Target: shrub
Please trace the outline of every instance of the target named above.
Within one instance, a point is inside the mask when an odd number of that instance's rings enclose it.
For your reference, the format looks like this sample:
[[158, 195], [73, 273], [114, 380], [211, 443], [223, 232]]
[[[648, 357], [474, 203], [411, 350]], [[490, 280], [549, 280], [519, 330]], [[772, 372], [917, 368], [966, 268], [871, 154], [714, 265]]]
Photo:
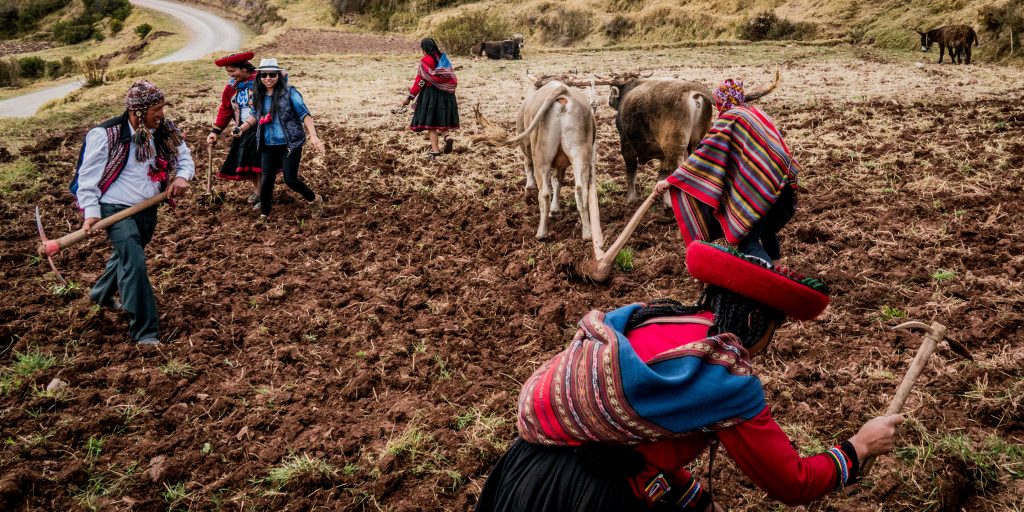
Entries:
[[620, 14], [616, 14], [613, 18], [606, 22], [603, 28], [604, 34], [611, 40], [618, 40], [632, 33], [636, 24], [631, 20]]
[[[1010, 34], [1014, 38], [1015, 47], [1019, 47], [1022, 32], [1024, 32], [1024, 0], [1012, 0], [1001, 6], [988, 5], [979, 9], [980, 24], [983, 31], [987, 32], [991, 35], [987, 39], [994, 42], [996, 56], [1007, 53], [1010, 48]], [[1008, 32], [1005, 37], [1001, 37], [1004, 32]]]
[[138, 35], [140, 39], [145, 39], [148, 34], [152, 31], [152, 27], [149, 23], [144, 23], [139, 25], [134, 28], [134, 32]]
[[60, 61], [46, 61], [45, 66], [45, 75], [50, 78], [57, 78], [62, 76], [62, 67]]
[[590, 11], [568, 7], [561, 4], [554, 4], [546, 2], [539, 5], [536, 13], [525, 15], [524, 20], [526, 25], [536, 27], [543, 41], [564, 46], [569, 46], [585, 38], [593, 30], [593, 19]]
[[127, 18], [131, 11], [131, 6], [128, 0], [83, 0], [86, 11], [92, 15], [96, 21], [109, 16], [122, 21]]
[[79, 67], [85, 76], [84, 87], [95, 87], [104, 84], [106, 72], [109, 64], [106, 60], [98, 58], [97, 59], [85, 60], [80, 63]]
[[34, 56], [28, 57], [20, 58], [18, 62], [21, 70], [21, 75], [23, 78], [34, 79], [41, 78], [44, 74], [46, 70], [46, 61], [39, 57]]
[[20, 84], [20, 68], [18, 60], [11, 58], [7, 58], [3, 59], [0, 59], [0, 87], [12, 87]]
[[15, 37], [18, 33], [18, 26], [19, 12], [14, 6], [5, 6], [0, 9], [0, 39], [5, 39]]
[[91, 22], [84, 22], [81, 20], [74, 20], [76, 21], [59, 22], [54, 25], [53, 32], [54, 39], [66, 45], [71, 45], [80, 43], [89, 40], [93, 35], [94, 29]]
[[482, 10], [467, 12], [444, 20], [432, 29], [432, 34], [446, 52], [453, 54], [466, 53], [474, 45], [485, 40], [500, 40], [507, 39], [513, 32], [509, 24], [503, 20], [493, 16]]
[[118, 34], [123, 28], [123, 22], [119, 20], [115, 19], [110, 22], [110, 27], [111, 34]]
[[748, 19], [744, 24], [740, 26], [737, 34], [739, 38], [752, 41], [794, 39], [811, 39], [817, 30], [815, 23], [805, 22], [794, 23], [787, 19], [778, 17], [774, 11], [764, 11]]

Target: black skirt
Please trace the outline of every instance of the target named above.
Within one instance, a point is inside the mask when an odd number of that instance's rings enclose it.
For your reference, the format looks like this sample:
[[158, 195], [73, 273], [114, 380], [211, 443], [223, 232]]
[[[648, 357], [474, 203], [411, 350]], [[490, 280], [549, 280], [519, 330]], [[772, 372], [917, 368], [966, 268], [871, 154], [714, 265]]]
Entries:
[[474, 512], [621, 512], [644, 510], [643, 506], [633, 493], [624, 477], [599, 475], [583, 466], [575, 449], [570, 447], [554, 447], [534, 445], [518, 439], [500, 459], [486, 480]]
[[421, 89], [415, 104], [410, 129], [414, 131], [433, 130], [445, 131], [459, 127], [459, 114], [455, 94], [442, 91], [432, 86], [427, 86]]
[[232, 181], [243, 180], [259, 180], [261, 173], [261, 164], [260, 157], [257, 151], [256, 136], [257, 130], [251, 128], [231, 141], [229, 152], [218, 173], [218, 178]]

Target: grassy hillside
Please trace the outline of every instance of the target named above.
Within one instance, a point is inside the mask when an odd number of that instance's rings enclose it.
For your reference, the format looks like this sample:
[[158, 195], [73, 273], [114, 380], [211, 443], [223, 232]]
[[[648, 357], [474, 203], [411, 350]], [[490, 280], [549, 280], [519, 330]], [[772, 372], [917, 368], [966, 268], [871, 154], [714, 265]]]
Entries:
[[[687, 41], [750, 39], [742, 29], [754, 17], [763, 12], [772, 12], [791, 29], [768, 38], [777, 39], [827, 40], [835, 39], [890, 48], [914, 48], [918, 36], [911, 30], [958, 23], [971, 24], [982, 33], [984, 11], [1001, 8], [1009, 3], [1019, 8], [1017, 0], [885, 0], [879, 1], [849, 0], [530, 0], [523, 2], [508, 2], [504, 0], [465, 1], [451, 0], [333, 0], [335, 8], [347, 7], [338, 16], [343, 22], [354, 22], [372, 29], [424, 34], [441, 32], [450, 39], [456, 52], [462, 51], [462, 39], [475, 39], [482, 33], [503, 37], [513, 32], [526, 33], [531, 44], [545, 46], [601, 46], [621, 44], [660, 44]], [[982, 34], [981, 41], [997, 37], [1009, 39], [1007, 34]], [[330, 0], [299, 0], [304, 5], [323, 4]], [[275, 0], [282, 5], [295, 4], [284, 0]], [[983, 56], [988, 48], [984, 46], [979, 51]]]

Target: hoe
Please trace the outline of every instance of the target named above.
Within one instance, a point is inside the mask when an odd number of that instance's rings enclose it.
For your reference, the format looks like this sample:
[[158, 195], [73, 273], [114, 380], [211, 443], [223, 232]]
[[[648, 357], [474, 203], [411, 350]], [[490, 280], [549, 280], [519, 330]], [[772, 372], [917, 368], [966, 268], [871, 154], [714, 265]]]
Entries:
[[[654, 190], [641, 205], [607, 251], [603, 251], [595, 238], [593, 246], [594, 255], [593, 259], [587, 258], [576, 263], [571, 270], [570, 273], [598, 283], [608, 281], [616, 256], [623, 248], [639, 224], [642, 218], [658, 198], [659, 194]], [[595, 223], [597, 205], [591, 203], [591, 222]]]

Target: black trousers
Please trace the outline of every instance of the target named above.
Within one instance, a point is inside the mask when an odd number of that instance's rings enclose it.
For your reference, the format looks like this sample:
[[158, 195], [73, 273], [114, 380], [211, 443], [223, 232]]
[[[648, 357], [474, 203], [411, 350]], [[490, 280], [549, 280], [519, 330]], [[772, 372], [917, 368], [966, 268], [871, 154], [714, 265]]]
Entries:
[[288, 187], [297, 192], [308, 201], [314, 200], [315, 194], [298, 176], [298, 171], [301, 160], [302, 150], [301, 146], [289, 152], [286, 145], [263, 145], [261, 149], [261, 166], [262, 174], [260, 188], [260, 206], [262, 215], [270, 215], [273, 199], [273, 191], [278, 171], [284, 175], [284, 182]]

